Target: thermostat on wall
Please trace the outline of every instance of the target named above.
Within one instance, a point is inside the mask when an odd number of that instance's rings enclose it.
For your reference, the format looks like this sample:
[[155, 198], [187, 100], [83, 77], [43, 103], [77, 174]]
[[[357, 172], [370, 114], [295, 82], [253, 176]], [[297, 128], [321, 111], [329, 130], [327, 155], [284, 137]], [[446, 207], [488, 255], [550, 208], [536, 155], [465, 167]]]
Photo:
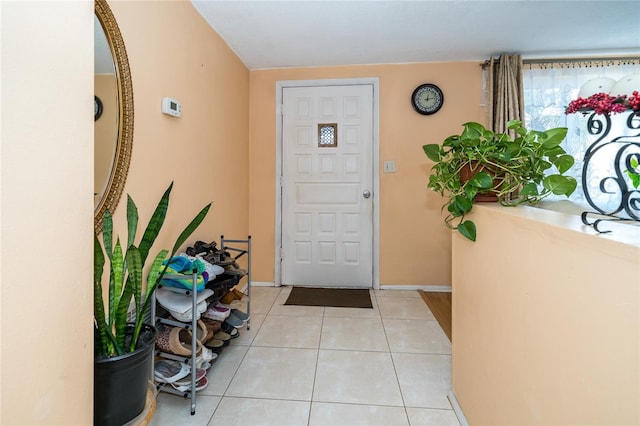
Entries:
[[167, 97], [162, 98], [162, 113], [170, 115], [176, 117], [181, 117], [181, 105], [179, 101], [173, 98]]

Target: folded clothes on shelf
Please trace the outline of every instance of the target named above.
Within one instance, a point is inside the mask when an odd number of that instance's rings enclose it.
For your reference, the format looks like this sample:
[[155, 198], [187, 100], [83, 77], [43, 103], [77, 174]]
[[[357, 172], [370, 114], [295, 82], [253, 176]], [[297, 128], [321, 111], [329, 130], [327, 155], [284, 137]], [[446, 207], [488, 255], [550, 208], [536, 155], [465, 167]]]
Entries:
[[195, 256], [191, 256], [186, 253], [180, 253], [179, 256], [184, 257], [192, 261], [199, 260], [204, 264], [204, 270], [208, 275], [208, 281], [212, 281], [219, 275], [225, 272], [224, 268], [218, 265], [215, 265], [204, 259], [201, 258], [202, 254]]
[[[192, 296], [182, 293], [178, 293], [169, 289], [160, 287], [156, 291], [156, 298], [159, 304], [164, 308], [175, 318], [180, 321], [191, 321], [192, 317]], [[201, 292], [197, 292], [197, 311], [196, 318], [199, 318], [201, 314], [207, 310], [207, 303], [206, 299], [213, 295], [213, 290], [204, 288]]]
[[167, 265], [167, 269], [161, 281], [161, 285], [189, 290], [193, 290], [193, 273], [197, 273], [196, 280], [196, 291], [202, 291], [209, 279], [208, 274], [205, 270], [205, 266], [203, 261], [197, 258], [193, 260], [186, 257], [179, 256], [175, 256], [163, 262], [163, 265]]

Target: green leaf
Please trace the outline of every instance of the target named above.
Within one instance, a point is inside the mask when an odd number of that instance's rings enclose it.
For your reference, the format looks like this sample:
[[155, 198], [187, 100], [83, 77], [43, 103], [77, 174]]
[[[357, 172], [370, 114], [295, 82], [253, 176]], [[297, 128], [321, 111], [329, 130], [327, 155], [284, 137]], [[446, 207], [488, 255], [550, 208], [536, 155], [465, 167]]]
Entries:
[[459, 145], [459, 141], [460, 139], [459, 135], [454, 135], [447, 137], [443, 142], [442, 147], [454, 147], [458, 145]]
[[113, 253], [113, 256], [111, 260], [109, 293], [109, 324], [112, 325], [115, 320], [114, 313], [120, 301], [124, 279], [125, 270], [124, 259], [120, 242], [118, 237]]
[[141, 315], [137, 316], [135, 327], [130, 349], [132, 352], [135, 348], [135, 344], [138, 340], [144, 321], [144, 316], [142, 313], [146, 312], [150, 305], [151, 301], [151, 296], [158, 286], [167, 269], [168, 265], [162, 265], [163, 261], [167, 258], [168, 250], [161, 250], [156, 256], [153, 262], [149, 274], [145, 296], [140, 310]]
[[161, 229], [167, 214], [170, 193], [174, 184], [172, 181], [168, 188], [163, 195], [156, 208], [146, 228], [138, 248], [140, 252], [141, 259], [143, 264], [145, 263], [148, 253], [159, 233]]
[[558, 170], [561, 174], [566, 172], [567, 171], [573, 166], [575, 161], [573, 157], [570, 155], [561, 155], [554, 160], [553, 163]]
[[494, 154], [494, 157], [498, 160], [502, 162], [507, 162], [511, 161], [512, 157], [511, 153], [506, 151], [504, 152], [499, 152]]
[[631, 181], [634, 188], [638, 188], [640, 185], [640, 174], [632, 173], [628, 173], [628, 175]]
[[554, 174], [555, 175], [550, 175], [544, 178], [543, 182], [543, 186], [554, 194], [557, 195], [564, 195], [569, 196], [576, 189], [577, 185], [577, 181], [573, 177]]
[[518, 120], [510, 120], [506, 122], [507, 129], [512, 130], [522, 126], [522, 122]]
[[458, 204], [453, 201], [448, 204], [447, 209], [449, 212], [453, 217], [458, 217], [462, 216], [464, 212], [462, 210]]
[[103, 251], [97, 236], [94, 233], [94, 315], [96, 331], [98, 336], [96, 343], [96, 352], [100, 355], [106, 355], [109, 351], [107, 334], [106, 333], [106, 318], [104, 308], [104, 303], [102, 295], [103, 290], [102, 285], [103, 268], [105, 263], [105, 259]]
[[477, 172], [474, 177], [467, 182], [468, 185], [474, 186], [480, 189], [491, 189], [493, 186], [493, 179], [488, 173], [484, 172]]
[[543, 150], [543, 154], [550, 158], [555, 157], [557, 157], [561, 155], [566, 154], [566, 151], [560, 146], [555, 146], [555, 147]]
[[132, 198], [127, 194], [127, 216], [128, 234], [128, 238], [126, 247], [130, 247], [134, 244], [135, 236], [137, 231], [138, 221], [138, 211], [136, 206]]
[[172, 251], [169, 257], [173, 257], [178, 250], [190, 236], [198, 227], [202, 222], [206, 216], [210, 208], [211, 203], [207, 204], [194, 218], [187, 226], [182, 232], [178, 238], [175, 243]]
[[568, 129], [563, 127], [558, 127], [560, 128], [555, 128], [549, 129], [542, 133], [543, 142], [542, 145], [545, 148], [551, 148], [560, 145], [565, 138], [567, 133]]
[[519, 194], [523, 197], [530, 197], [530, 196], [534, 197], [539, 195], [538, 186], [534, 183], [529, 183], [525, 184]]
[[[551, 168], [552, 165], [553, 164], [544, 160], [539, 160], [539, 162], [538, 164], [541, 171], [547, 170], [547, 169]], [[535, 164], [534, 162], [533, 164]]]
[[466, 194], [462, 195], [459, 195], [455, 196], [453, 203], [456, 206], [456, 210], [465, 213], [469, 212], [472, 208], [472, 203], [471, 199], [467, 198]]
[[168, 254], [168, 250], [161, 250], [156, 256], [153, 262], [148, 276], [150, 281], [147, 286], [145, 300], [150, 296], [160, 282], [166, 270], [166, 265], [162, 265]]
[[423, 150], [427, 157], [431, 160], [435, 162], [439, 162], [441, 159], [441, 147], [437, 144], [429, 144], [423, 146]]
[[464, 189], [466, 195], [469, 200], [473, 200], [479, 191], [480, 190], [476, 187], [471, 185], [467, 185]]
[[129, 279], [127, 279], [122, 296], [116, 310], [114, 323], [115, 327], [115, 339], [116, 337], [118, 355], [122, 355], [125, 342], [126, 327], [128, 310], [133, 295], [132, 292], [132, 287], [129, 283]]
[[457, 229], [458, 229], [459, 233], [461, 234], [466, 238], [472, 241], [476, 241], [476, 228], [475, 224], [471, 221], [467, 220], [458, 225]]
[[112, 257], [113, 231], [113, 222], [111, 214], [109, 210], [106, 210], [103, 217], [103, 242], [105, 249], [106, 254], [109, 259], [113, 258]]
[[102, 280], [104, 267], [105, 263], [105, 259], [103, 251], [99, 241], [97, 235], [94, 234], [94, 281], [98, 283], [101, 289], [100, 296], [102, 293]]
[[475, 122], [468, 122], [463, 124], [464, 129], [461, 135], [461, 139], [477, 139], [484, 134], [486, 130], [484, 126], [479, 123]]
[[127, 249], [126, 259], [128, 271], [128, 276], [127, 285], [132, 287], [131, 290], [134, 298], [136, 310], [136, 317], [140, 316], [140, 297], [142, 285], [142, 264], [139, 249], [132, 245]]
[[427, 186], [430, 189], [439, 192], [441, 191], [441, 181], [437, 174], [433, 174], [429, 176], [429, 180]]

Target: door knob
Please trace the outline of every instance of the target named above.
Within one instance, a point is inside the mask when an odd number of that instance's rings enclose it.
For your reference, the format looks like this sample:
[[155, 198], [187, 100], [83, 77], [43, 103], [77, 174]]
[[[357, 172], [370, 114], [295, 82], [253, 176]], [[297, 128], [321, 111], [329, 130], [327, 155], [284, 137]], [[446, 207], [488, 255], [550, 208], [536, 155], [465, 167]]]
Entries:
[[371, 194], [371, 192], [367, 190], [366, 189], [363, 193], [363, 197], [367, 199], [370, 198]]

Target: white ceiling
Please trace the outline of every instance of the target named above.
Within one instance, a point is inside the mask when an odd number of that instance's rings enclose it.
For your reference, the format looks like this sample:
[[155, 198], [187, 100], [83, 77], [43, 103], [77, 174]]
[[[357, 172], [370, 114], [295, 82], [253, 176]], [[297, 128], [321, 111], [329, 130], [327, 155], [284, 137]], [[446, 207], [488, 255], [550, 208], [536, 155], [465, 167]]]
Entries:
[[477, 0], [396, 0], [376, 1], [364, 0], [338, 1], [302, 0], [292, 1], [250, 0], [223, 1], [215, 0], [191, 0], [196, 9], [236, 53], [249, 69], [367, 64], [457, 61], [481, 61], [504, 52], [520, 53], [526, 58], [608, 55], [640, 55], [640, 1], [528, 0], [481, 1]]

